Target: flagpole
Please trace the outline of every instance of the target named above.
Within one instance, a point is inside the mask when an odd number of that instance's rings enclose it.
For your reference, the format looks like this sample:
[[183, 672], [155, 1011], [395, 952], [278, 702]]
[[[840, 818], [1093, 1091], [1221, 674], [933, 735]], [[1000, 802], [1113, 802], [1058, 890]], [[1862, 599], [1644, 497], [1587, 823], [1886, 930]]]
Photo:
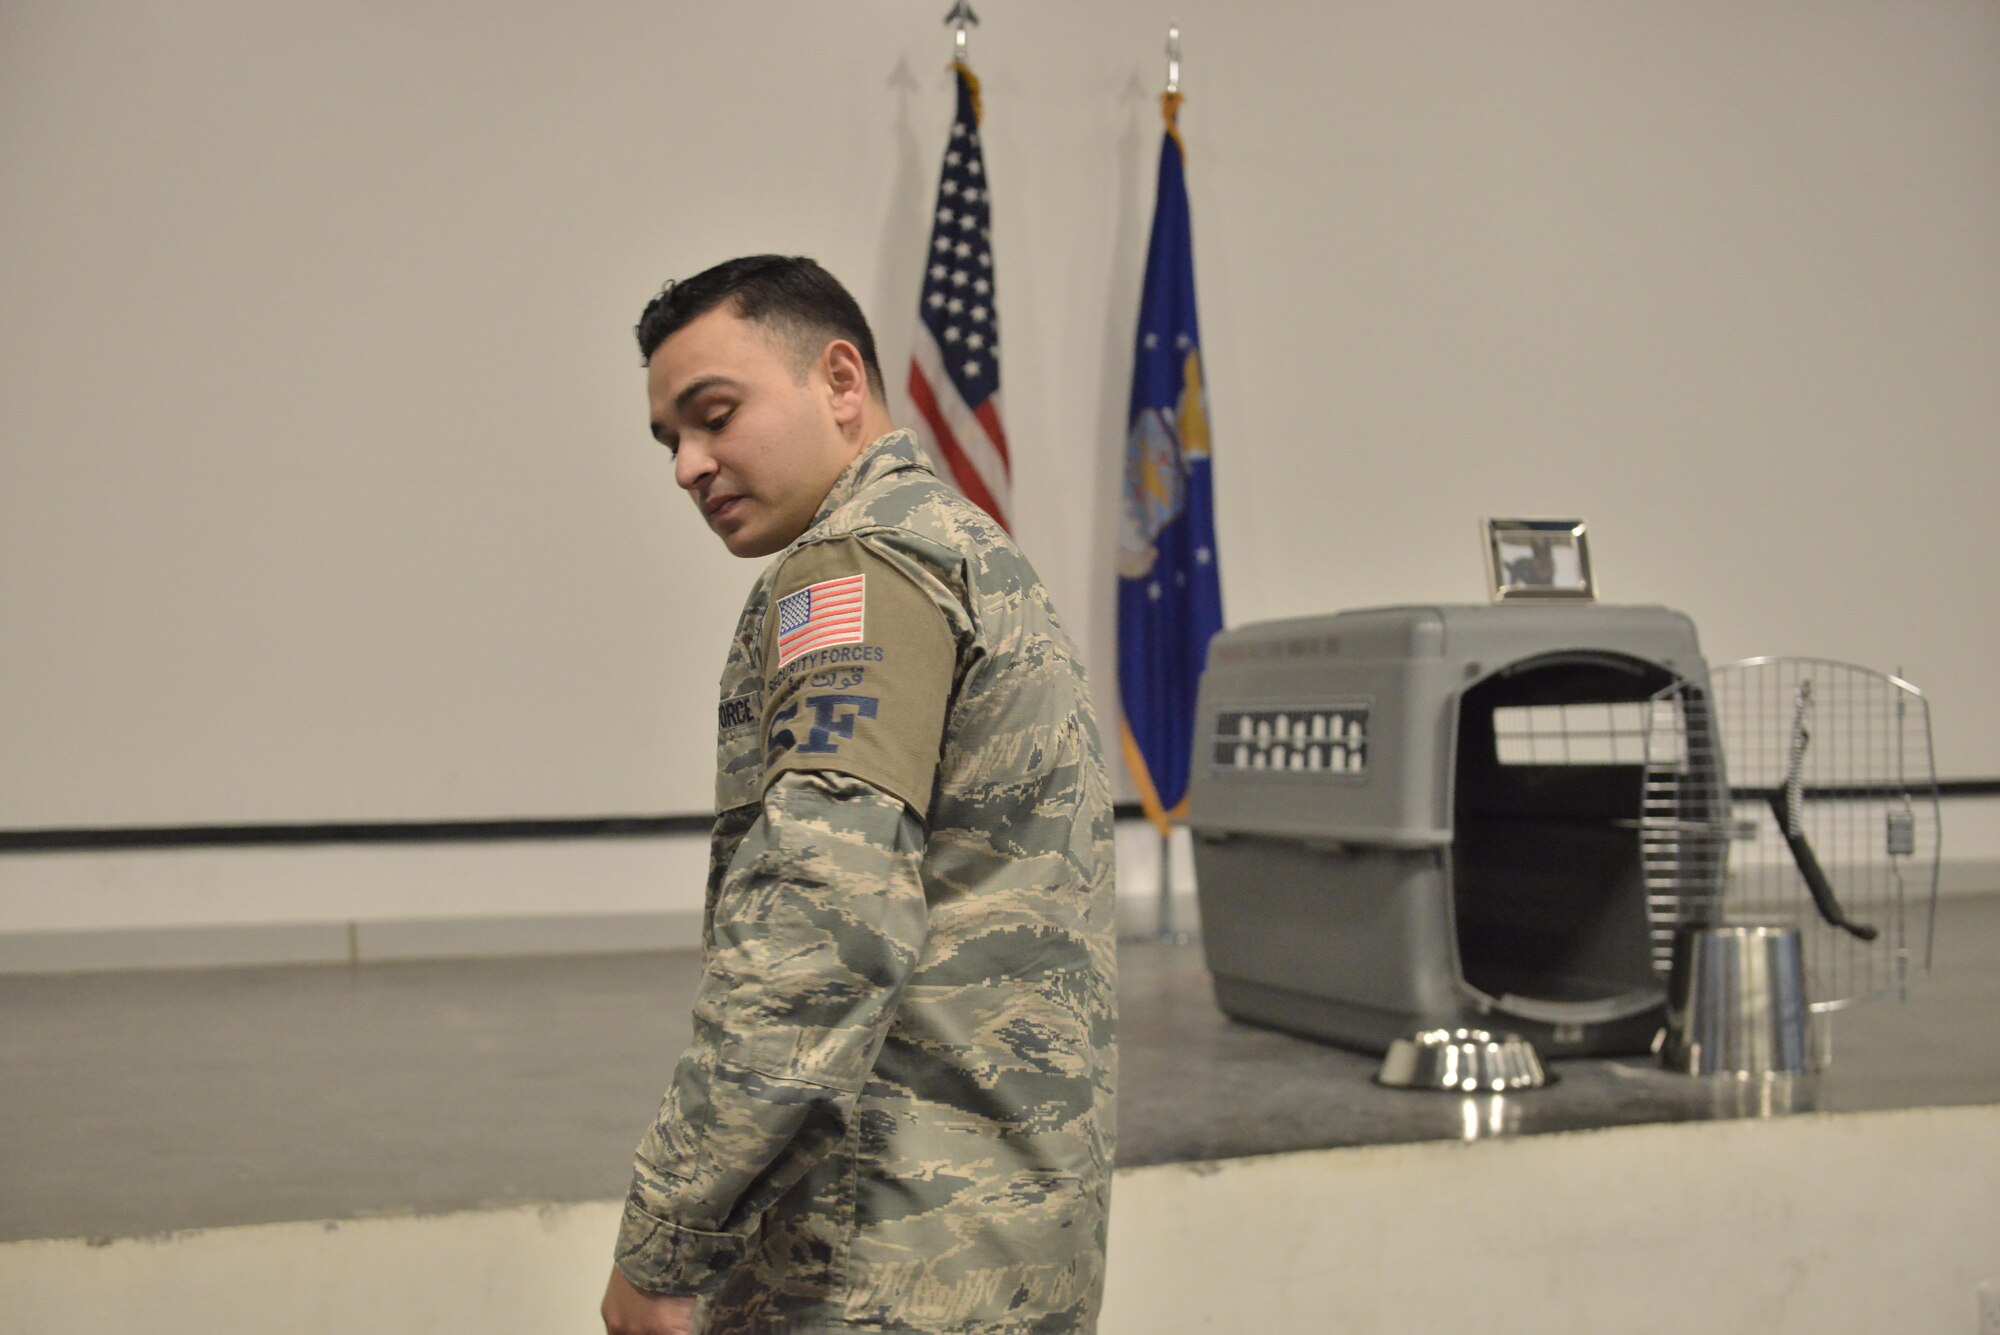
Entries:
[[[1171, 857], [1171, 822], [1161, 830], [1159, 840], [1158, 903], [1159, 940], [1176, 943], [1182, 939], [1174, 927]], [[1168, 97], [1178, 97], [1180, 81], [1180, 30], [1177, 22], [1170, 22], [1166, 44], [1167, 68], [1165, 92]]]

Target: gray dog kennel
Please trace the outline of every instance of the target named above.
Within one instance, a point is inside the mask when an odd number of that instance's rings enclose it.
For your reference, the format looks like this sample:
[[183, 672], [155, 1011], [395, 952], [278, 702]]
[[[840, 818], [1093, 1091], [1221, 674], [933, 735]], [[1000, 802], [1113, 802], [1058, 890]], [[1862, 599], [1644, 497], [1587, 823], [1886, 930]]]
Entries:
[[1234, 1017], [1376, 1052], [1417, 1028], [1468, 1025], [1519, 1032], [1551, 1056], [1644, 1052], [1662, 1024], [1666, 985], [1655, 965], [1638, 819], [1646, 770], [1647, 726], [1655, 695], [1679, 683], [1705, 691], [1707, 673], [1691, 620], [1669, 609], [1577, 603], [1386, 608], [1244, 626], [1215, 638], [1201, 688], [1190, 812], [1204, 944], [1219, 1006]]

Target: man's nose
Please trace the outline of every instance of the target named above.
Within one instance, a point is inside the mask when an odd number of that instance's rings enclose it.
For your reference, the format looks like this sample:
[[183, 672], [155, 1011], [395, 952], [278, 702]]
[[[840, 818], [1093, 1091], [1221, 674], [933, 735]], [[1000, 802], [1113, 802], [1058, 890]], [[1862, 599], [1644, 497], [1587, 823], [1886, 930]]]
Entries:
[[713, 475], [717, 469], [714, 457], [695, 441], [683, 439], [675, 456], [675, 476], [677, 484], [685, 490], [692, 491], [705, 479]]

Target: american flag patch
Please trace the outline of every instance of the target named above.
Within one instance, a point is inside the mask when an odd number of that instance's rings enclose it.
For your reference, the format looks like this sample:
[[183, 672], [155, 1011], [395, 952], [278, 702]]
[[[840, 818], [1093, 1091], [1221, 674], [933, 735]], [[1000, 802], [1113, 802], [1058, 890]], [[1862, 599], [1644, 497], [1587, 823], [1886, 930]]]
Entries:
[[777, 666], [781, 667], [803, 653], [830, 646], [861, 642], [863, 636], [864, 574], [819, 582], [782, 597], [778, 602]]

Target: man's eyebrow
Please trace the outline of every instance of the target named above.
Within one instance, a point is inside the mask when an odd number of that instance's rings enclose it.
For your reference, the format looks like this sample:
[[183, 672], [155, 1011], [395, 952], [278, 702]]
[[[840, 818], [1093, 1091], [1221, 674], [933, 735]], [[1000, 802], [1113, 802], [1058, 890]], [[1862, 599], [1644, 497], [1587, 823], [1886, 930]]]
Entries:
[[691, 402], [703, 392], [720, 387], [735, 389], [740, 388], [737, 382], [718, 374], [712, 374], [695, 379], [683, 388], [675, 397], [674, 406], [676, 413], [685, 413]]

